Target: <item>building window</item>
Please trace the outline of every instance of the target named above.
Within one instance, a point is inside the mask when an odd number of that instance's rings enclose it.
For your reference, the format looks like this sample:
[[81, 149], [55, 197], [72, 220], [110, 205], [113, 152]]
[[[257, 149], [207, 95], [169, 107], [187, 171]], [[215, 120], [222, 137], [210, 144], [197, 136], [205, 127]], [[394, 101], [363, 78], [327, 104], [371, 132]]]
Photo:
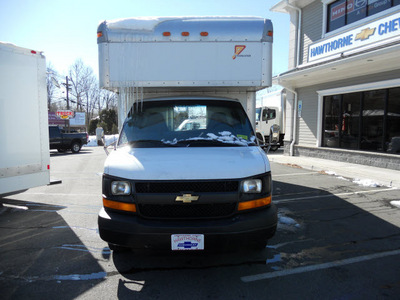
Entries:
[[327, 147], [354, 150], [361, 150], [379, 152], [400, 154], [400, 88], [385, 89], [328, 96], [324, 96], [323, 119], [323, 134], [322, 146]]
[[392, 7], [400, 4], [400, 0], [338, 0], [329, 4], [327, 7], [328, 12], [327, 15], [328, 18], [326, 31], [330, 32], [340, 28], [344, 26], [355, 22], [367, 17], [388, 9]]

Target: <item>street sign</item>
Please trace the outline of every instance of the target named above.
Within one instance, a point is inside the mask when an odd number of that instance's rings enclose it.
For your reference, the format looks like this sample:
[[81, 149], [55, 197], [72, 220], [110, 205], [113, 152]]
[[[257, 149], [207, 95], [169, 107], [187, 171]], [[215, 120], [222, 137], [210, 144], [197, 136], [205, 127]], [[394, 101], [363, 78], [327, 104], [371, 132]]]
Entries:
[[67, 120], [74, 117], [74, 112], [70, 110], [58, 110], [56, 113], [57, 116], [62, 119]]

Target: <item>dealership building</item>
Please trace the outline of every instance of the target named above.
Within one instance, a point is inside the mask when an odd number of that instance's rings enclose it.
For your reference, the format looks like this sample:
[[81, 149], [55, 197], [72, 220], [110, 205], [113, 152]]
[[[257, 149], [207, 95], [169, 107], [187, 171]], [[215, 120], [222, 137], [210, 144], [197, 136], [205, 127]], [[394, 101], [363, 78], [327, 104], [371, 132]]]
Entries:
[[400, 169], [400, 0], [288, 0], [279, 2], [272, 7], [270, 11], [290, 14], [289, 55], [288, 71], [274, 77], [274, 83], [282, 86], [286, 92], [286, 125], [284, 153], [288, 155], [317, 157], [394, 169]]

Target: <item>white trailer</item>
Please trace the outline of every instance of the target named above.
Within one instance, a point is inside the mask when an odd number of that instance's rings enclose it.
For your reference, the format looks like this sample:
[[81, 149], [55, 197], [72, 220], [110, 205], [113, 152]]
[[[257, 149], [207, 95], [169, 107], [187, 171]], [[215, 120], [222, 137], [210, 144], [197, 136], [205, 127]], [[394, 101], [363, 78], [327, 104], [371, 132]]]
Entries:
[[0, 160], [0, 197], [16, 193], [34, 187], [49, 184], [50, 178], [49, 172], [50, 164], [46, 82], [46, 61], [42, 53], [10, 44], [0, 42], [0, 129], [2, 142]]
[[103, 178], [103, 205], [98, 218], [100, 236], [114, 249], [125, 247], [163, 248], [168, 246], [170, 250], [203, 250], [214, 245], [218, 247], [225, 241], [235, 241], [242, 245], [254, 244], [265, 248], [266, 241], [275, 234], [277, 219], [277, 208], [271, 201], [271, 172], [267, 154], [258, 146], [254, 129], [255, 123], [256, 91], [271, 85], [272, 48], [273, 30], [270, 20], [254, 17], [182, 17], [178, 18], [135, 18], [101, 23], [98, 30], [100, 86], [119, 93], [119, 126], [121, 130], [118, 143], [105, 162]]
[[277, 91], [263, 95], [256, 109], [256, 132], [258, 140], [263, 147], [270, 147], [271, 151], [276, 151], [279, 147], [283, 146], [283, 144], [285, 133], [285, 109], [286, 93], [285, 88]]

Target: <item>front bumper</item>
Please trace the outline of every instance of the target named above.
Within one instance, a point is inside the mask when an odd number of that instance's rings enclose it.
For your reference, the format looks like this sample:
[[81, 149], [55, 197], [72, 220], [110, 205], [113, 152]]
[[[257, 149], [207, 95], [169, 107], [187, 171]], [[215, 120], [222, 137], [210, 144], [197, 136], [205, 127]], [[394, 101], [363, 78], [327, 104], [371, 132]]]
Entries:
[[277, 223], [277, 207], [272, 203], [268, 208], [253, 211], [239, 214], [229, 218], [210, 220], [181, 220], [177, 221], [165, 220], [160, 221], [154, 220], [143, 219], [133, 215], [126, 215], [108, 211], [102, 208], [98, 217], [98, 222], [100, 237], [105, 241], [109, 243], [132, 248], [136, 248], [171, 249], [171, 234], [204, 234], [205, 249], [218, 249], [222, 247], [233, 247], [239, 245], [245, 246], [252, 244], [258, 245], [265, 242], [275, 234]]

